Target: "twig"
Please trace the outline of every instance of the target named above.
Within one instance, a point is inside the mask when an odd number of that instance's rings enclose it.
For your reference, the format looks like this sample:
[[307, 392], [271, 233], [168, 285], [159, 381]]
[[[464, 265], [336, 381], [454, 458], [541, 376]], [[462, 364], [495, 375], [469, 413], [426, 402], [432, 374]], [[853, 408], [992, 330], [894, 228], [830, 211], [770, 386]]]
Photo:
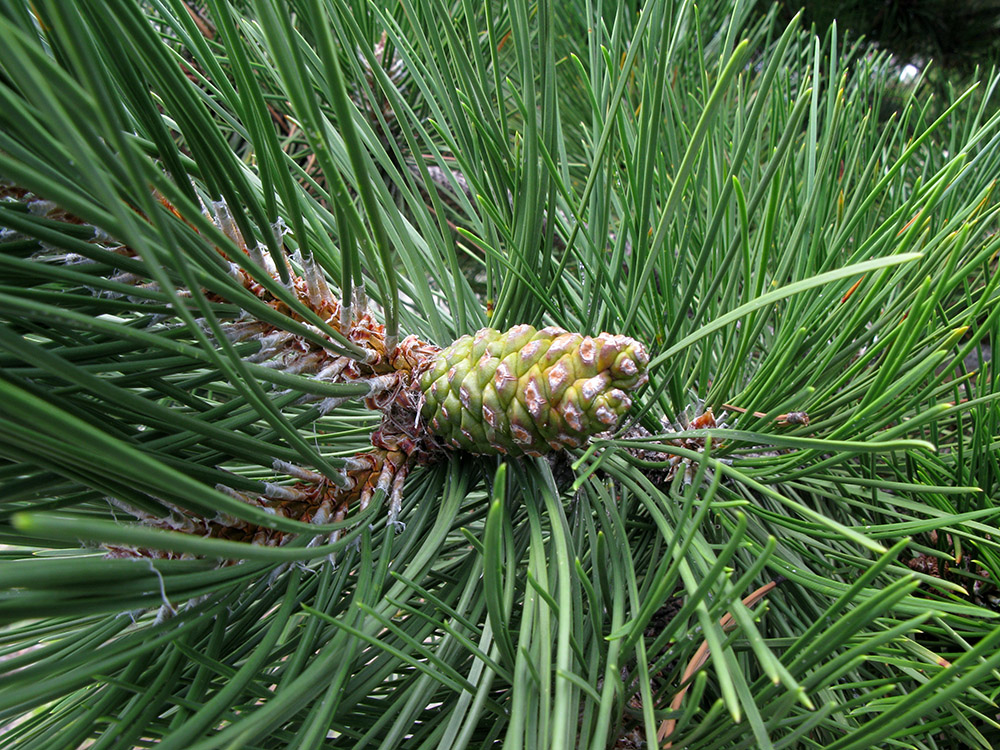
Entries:
[[[670, 705], [671, 711], [678, 711], [689, 688], [692, 679], [696, 672], [704, 666], [708, 659], [710, 652], [708, 641], [704, 640], [689, 662], [683, 674], [680, 684], [683, 686], [674, 697]], [[741, 600], [743, 605], [749, 607], [755, 604], [780, 583], [783, 579], [777, 579], [762, 586]], [[668, 739], [676, 726], [676, 719], [672, 718], [666, 720], [661, 724], [657, 734], [658, 743]], [[727, 632], [735, 628], [735, 623], [731, 612], [727, 612], [719, 621], [719, 625]], [[672, 747], [672, 741], [662, 745], [663, 750], [667, 750]]]

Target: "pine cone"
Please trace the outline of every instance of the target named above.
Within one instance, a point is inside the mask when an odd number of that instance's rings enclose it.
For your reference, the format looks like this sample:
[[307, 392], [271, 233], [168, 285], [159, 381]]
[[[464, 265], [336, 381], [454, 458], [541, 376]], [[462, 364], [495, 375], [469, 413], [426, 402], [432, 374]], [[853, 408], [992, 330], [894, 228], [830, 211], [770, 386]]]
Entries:
[[642, 343], [625, 336], [603, 333], [593, 338], [552, 326], [539, 330], [529, 325], [518, 325], [504, 333], [487, 328], [462, 337], [436, 355], [432, 365], [419, 380], [425, 400], [421, 413], [433, 432], [454, 447], [481, 454], [540, 455], [549, 451], [579, 446], [596, 433], [613, 429], [632, 402], [627, 393], [646, 383], [649, 357]]

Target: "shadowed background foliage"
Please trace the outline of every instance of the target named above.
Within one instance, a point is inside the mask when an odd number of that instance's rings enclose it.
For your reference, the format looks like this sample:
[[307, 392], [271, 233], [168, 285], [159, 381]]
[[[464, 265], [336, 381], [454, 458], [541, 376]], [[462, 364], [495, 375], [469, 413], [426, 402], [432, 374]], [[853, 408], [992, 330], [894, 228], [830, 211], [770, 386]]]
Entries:
[[[889, 51], [903, 62], [923, 63], [933, 59], [936, 64], [951, 72], [968, 75], [977, 66], [986, 70], [1000, 62], [1000, 4], [994, 0], [887, 0], [883, 2], [865, 2], [861, 0], [842, 2], [826, 0], [788, 3], [783, 0], [777, 4], [780, 19], [787, 21], [801, 10], [805, 23], [814, 23], [819, 31], [824, 31], [835, 21], [840, 28], [868, 40]], [[766, 13], [772, 4], [760, 3], [756, 12]]]

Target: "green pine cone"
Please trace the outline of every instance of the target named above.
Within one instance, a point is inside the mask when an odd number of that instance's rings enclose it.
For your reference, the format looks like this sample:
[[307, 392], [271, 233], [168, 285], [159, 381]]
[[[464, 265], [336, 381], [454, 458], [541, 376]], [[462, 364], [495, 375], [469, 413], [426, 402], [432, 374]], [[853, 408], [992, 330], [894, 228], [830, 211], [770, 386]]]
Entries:
[[648, 355], [642, 343], [622, 335], [603, 333], [592, 338], [551, 326], [538, 331], [530, 325], [519, 325], [505, 332], [487, 328], [462, 337], [438, 353], [420, 381], [425, 400], [421, 413], [433, 432], [454, 447], [481, 454], [540, 455], [552, 450], [579, 446], [596, 433], [613, 429], [632, 403], [627, 392], [642, 386], [647, 380]]

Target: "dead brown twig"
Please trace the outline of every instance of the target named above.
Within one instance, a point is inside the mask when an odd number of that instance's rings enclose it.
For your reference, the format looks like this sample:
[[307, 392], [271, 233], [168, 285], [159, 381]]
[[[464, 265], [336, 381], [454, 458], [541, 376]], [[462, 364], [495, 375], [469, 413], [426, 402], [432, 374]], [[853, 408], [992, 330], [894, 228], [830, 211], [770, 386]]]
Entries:
[[[776, 424], [783, 426], [787, 425], [806, 426], [810, 425], [810, 418], [807, 412], [801, 411], [795, 411], [777, 415], [775, 419]], [[748, 413], [747, 409], [723, 403], [722, 408], [741, 413]], [[765, 413], [754, 411], [753, 416], [764, 419], [767, 415]]]
[[[683, 687], [676, 693], [670, 705], [672, 712], [680, 709], [693, 677], [706, 663], [710, 654], [709, 642], [705, 639], [697, 650], [685, 669], [680, 683]], [[748, 607], [753, 606], [777, 586], [780, 580], [774, 580], [757, 589], [742, 600], [743, 605]], [[676, 725], [676, 719], [668, 719], [661, 723], [657, 736], [657, 746], [665, 740], [669, 739]], [[731, 612], [727, 612], [719, 621], [720, 627], [727, 632], [735, 628], [736, 624]], [[668, 741], [660, 747], [666, 750], [672, 747], [672, 742]]]

